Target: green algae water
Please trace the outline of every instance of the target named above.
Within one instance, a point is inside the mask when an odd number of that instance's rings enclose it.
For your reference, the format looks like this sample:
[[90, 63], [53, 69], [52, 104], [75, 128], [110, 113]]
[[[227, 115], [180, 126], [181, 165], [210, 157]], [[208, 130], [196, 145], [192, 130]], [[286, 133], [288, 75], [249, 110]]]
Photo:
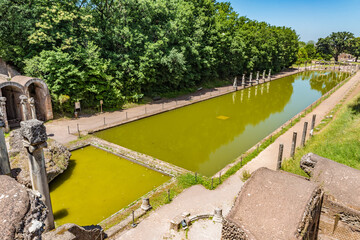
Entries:
[[73, 223], [84, 226], [98, 223], [118, 211], [171, 178], [157, 172], [92, 146], [88, 146], [78, 150], [73, 151], [67, 170], [50, 183], [50, 192], [56, 227], [66, 223]]
[[346, 73], [318, 71], [320, 72], [308, 72], [292, 75], [278, 80], [242, 90], [154, 116], [95, 133], [98, 137], [125, 147], [157, 158], [192, 171], [201, 173], [206, 176], [211, 176], [220, 170], [258, 142], [319, 98], [342, 80], [350, 75]]

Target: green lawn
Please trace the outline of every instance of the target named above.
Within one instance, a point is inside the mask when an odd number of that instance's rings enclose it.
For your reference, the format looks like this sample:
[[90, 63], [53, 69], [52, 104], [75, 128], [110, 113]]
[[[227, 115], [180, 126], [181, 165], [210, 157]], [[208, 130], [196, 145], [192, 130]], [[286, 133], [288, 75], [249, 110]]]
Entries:
[[357, 169], [360, 169], [360, 94], [350, 102], [340, 108], [334, 120], [330, 121], [328, 125], [318, 134], [308, 141], [305, 147], [301, 149], [298, 148], [294, 158], [285, 160], [282, 166], [283, 170], [304, 176], [308, 176], [300, 167], [300, 160], [302, 156], [310, 152], [311, 152]]

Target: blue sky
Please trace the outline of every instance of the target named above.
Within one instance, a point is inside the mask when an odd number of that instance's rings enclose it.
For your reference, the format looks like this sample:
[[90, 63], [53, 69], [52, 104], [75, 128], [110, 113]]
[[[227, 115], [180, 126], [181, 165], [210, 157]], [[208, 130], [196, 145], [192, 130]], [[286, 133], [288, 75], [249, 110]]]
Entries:
[[331, 32], [346, 31], [354, 33], [356, 37], [360, 37], [360, 0], [304, 0], [300, 1], [282, 0], [229, 0], [234, 10], [242, 16], [247, 16], [248, 18], [267, 22], [273, 25], [286, 26], [295, 29], [301, 40], [306, 42], [313, 39], [316, 42], [318, 38], [328, 36]]

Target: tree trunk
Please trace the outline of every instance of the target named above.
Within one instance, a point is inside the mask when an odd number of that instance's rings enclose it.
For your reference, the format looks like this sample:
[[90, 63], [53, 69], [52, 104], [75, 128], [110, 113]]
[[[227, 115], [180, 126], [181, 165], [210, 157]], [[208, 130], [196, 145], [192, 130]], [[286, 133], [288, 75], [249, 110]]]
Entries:
[[335, 62], [338, 62], [338, 56], [340, 55], [336, 55], [334, 56]]

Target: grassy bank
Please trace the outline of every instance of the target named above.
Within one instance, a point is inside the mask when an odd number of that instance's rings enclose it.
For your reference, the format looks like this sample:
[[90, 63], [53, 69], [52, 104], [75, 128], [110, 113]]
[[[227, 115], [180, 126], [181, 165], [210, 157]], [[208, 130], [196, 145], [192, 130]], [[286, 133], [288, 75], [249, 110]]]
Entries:
[[360, 94], [345, 105], [339, 104], [334, 110], [336, 117], [333, 121], [328, 118], [319, 125], [325, 128], [317, 134], [311, 139], [309, 140], [304, 148], [298, 149], [293, 159], [285, 160], [282, 167], [283, 170], [304, 176], [307, 176], [305, 172], [300, 168], [300, 160], [302, 156], [310, 152], [311, 152], [357, 169], [360, 169]]

